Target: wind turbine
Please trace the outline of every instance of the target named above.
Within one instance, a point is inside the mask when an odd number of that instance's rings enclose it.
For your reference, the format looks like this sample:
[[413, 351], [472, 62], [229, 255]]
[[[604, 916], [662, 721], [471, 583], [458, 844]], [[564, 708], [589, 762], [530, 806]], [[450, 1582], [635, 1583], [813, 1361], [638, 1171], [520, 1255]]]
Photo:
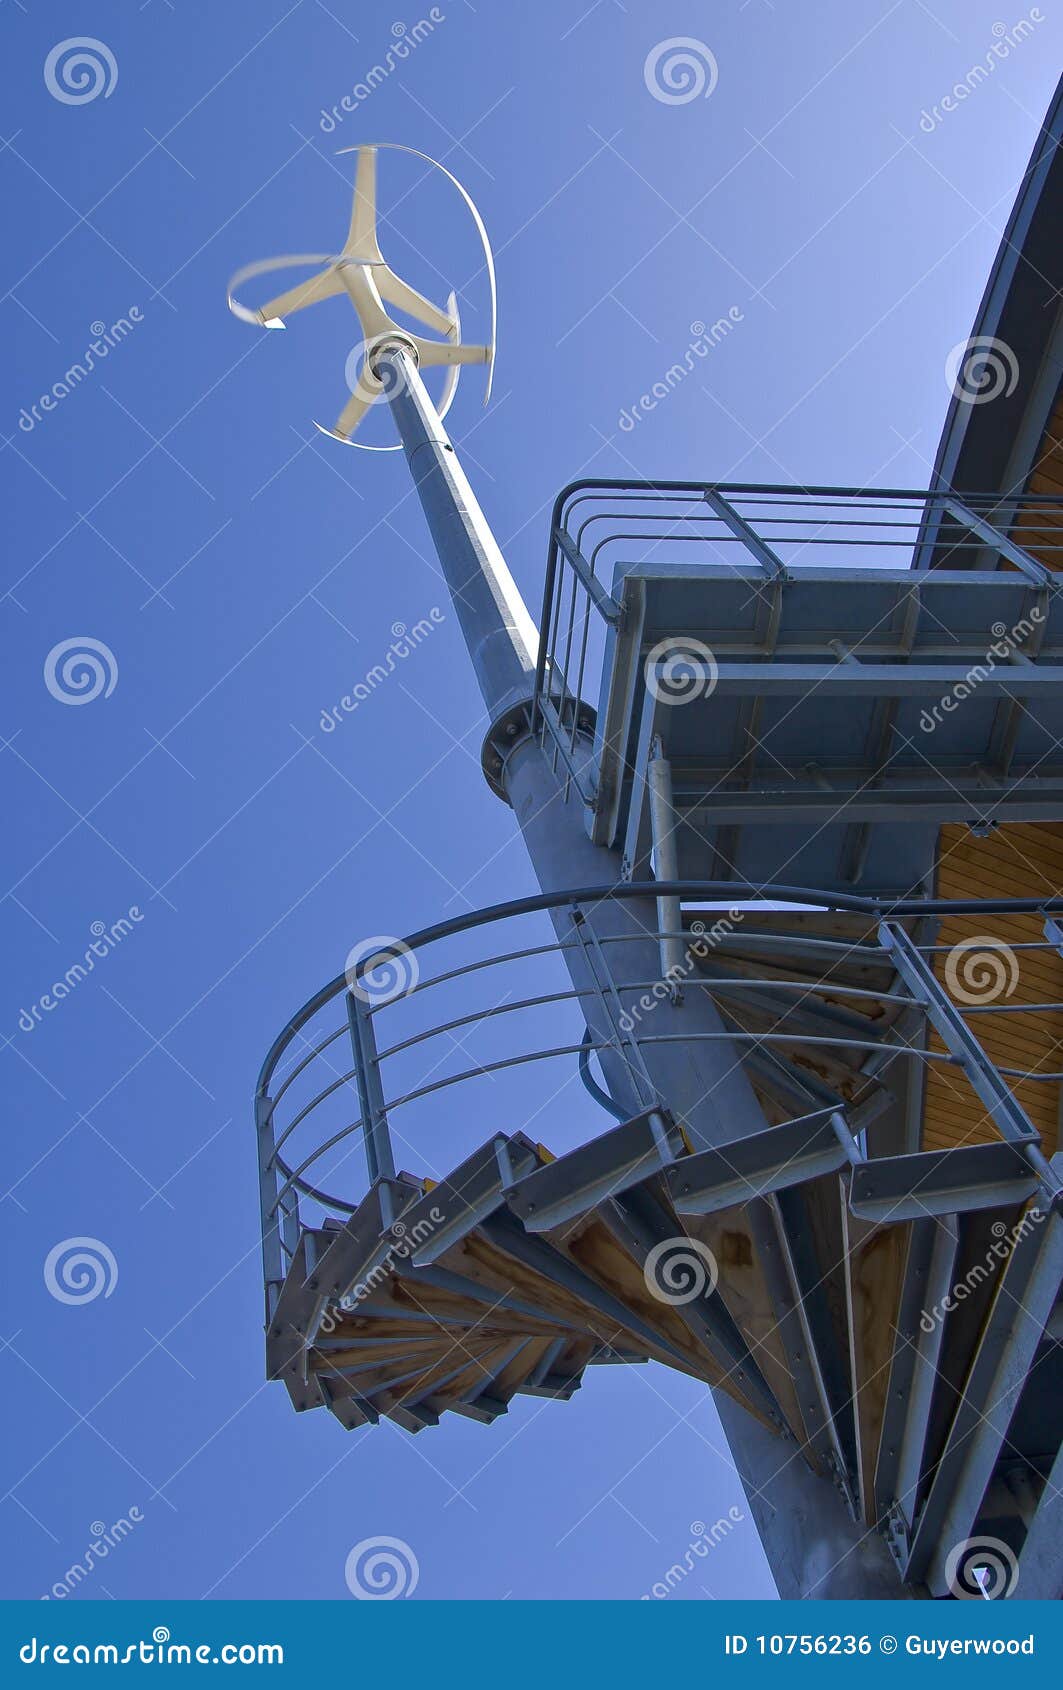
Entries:
[[[353, 206], [347, 237], [339, 254], [293, 255], [254, 262], [237, 271], [229, 282], [228, 307], [243, 321], [272, 330], [286, 328], [286, 320], [307, 307], [346, 294], [353, 304], [364, 334], [352, 393], [332, 429], [315, 424], [322, 432], [346, 444], [360, 444], [352, 439], [369, 408], [390, 392], [383, 351], [400, 349], [418, 369], [445, 367], [447, 374], [437, 413], [443, 419], [453, 403], [462, 364], [484, 364], [487, 369], [484, 404], [490, 399], [496, 328], [496, 285], [491, 247], [477, 208], [460, 182], [438, 162], [413, 149], [389, 143], [375, 143], [342, 150], [357, 153]], [[472, 215], [483, 246], [490, 291], [490, 336], [486, 345], [463, 343], [457, 296], [452, 290], [442, 309], [396, 275], [381, 253], [377, 229], [377, 153], [380, 148], [412, 154], [441, 172], [458, 191]], [[313, 264], [324, 266], [316, 274], [275, 296], [261, 307], [251, 308], [237, 300], [235, 289], [260, 274]], [[443, 338], [428, 338], [399, 324], [386, 307], [394, 307]], [[391, 365], [391, 382], [401, 378], [402, 365]], [[395, 450], [399, 447], [365, 447], [369, 450]]]

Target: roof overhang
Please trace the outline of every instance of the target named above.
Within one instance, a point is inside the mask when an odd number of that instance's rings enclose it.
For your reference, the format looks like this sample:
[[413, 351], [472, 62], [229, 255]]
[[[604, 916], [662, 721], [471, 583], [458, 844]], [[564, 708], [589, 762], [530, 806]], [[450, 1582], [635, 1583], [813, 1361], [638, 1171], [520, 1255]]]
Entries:
[[1011, 393], [1001, 392], [989, 403], [971, 403], [969, 398], [953, 397], [936, 458], [933, 487], [949, 486], [960, 492], [1020, 491], [1034, 463], [1063, 375], [1063, 241], [1059, 238], [1063, 222], [1063, 86], [1061, 81], [1039, 134], [971, 332], [971, 340], [992, 339], [1005, 343], [1017, 366], [1018, 378]]

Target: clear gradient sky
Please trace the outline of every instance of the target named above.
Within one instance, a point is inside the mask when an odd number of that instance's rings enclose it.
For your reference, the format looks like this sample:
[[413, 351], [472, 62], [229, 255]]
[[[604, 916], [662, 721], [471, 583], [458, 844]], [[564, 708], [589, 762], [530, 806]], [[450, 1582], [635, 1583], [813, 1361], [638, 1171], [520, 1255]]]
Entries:
[[[451, 415], [458, 446], [533, 612], [539, 601], [549, 505], [563, 483], [587, 474], [914, 485], [926, 483], [947, 401], [946, 354], [966, 335], [1059, 66], [1063, 28], [1055, 7], [1003, 10], [997, 0], [721, 0], [717, 3], [445, 0], [416, 48], [330, 132], [320, 121], [430, 8], [343, 0], [152, 0], [140, 7], [10, 0], [0, 15], [4, 93], [2, 297], [5, 521], [3, 945], [4, 1207], [4, 1594], [42, 1596], [86, 1550], [94, 1523], [144, 1516], [79, 1595], [347, 1599], [344, 1559], [359, 1538], [392, 1534], [417, 1553], [420, 1597], [639, 1597], [685, 1552], [692, 1527], [742, 1504], [703, 1388], [657, 1368], [597, 1370], [569, 1405], [521, 1398], [492, 1429], [454, 1420], [413, 1440], [390, 1425], [345, 1436], [330, 1416], [294, 1416], [281, 1386], [264, 1386], [252, 1095], [258, 1065], [277, 1030], [366, 933], [406, 933], [456, 912], [534, 890], [519, 835], [478, 772], [483, 716], [401, 457], [362, 457], [314, 434], [344, 404], [343, 361], [358, 336], [343, 304], [318, 308], [284, 335], [257, 335], [227, 314], [224, 283], [237, 265], [278, 252], [335, 250], [347, 223], [351, 163], [336, 148], [390, 138], [441, 157], [477, 198], [498, 253], [501, 336], [493, 407], [483, 414], [472, 374]], [[381, 164], [387, 255], [426, 294], [457, 286], [472, 336], [486, 303], [473, 232], [411, 164]], [[764, 1595], [773, 1588], [751, 1528], [741, 1522], [670, 1599]], [[719, 67], [711, 97], [667, 105], [649, 93], [643, 66], [658, 42], [683, 35], [705, 42]], [[83, 1236], [103, 1241], [118, 1267], [111, 1294], [74, 1306], [49, 1295], [43, 1269], [53, 1245]], [[72, 708], [45, 686], [45, 660], [58, 643], [84, 635], [109, 647], [117, 675], [111, 694]], [[445, 617], [391, 683], [327, 736], [320, 716], [433, 606]], [[106, 43], [110, 92], [77, 104], [54, 97], [44, 74], [50, 49], [80, 34]], [[622, 427], [620, 414], [687, 352], [694, 330], [734, 311], [734, 330], [654, 414]], [[451, 1093], [426, 1160], [522, 1124], [511, 1093], [463, 1122]], [[33, 1016], [42, 992], [123, 916], [131, 929], [67, 999]], [[133, 325], [68, 397], [32, 413], [105, 324]], [[1035, 26], [949, 113], [939, 103], [1022, 17]], [[571, 1111], [547, 1141], [594, 1117], [570, 1086]]]

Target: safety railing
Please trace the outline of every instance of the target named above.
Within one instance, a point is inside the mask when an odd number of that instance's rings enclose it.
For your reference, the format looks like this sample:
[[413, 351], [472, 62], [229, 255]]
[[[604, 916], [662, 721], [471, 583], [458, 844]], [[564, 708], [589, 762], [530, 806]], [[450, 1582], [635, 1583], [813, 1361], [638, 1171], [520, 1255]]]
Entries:
[[[418, 1156], [418, 1172], [443, 1177], [496, 1128], [527, 1131], [553, 1103], [578, 1072], [591, 1096], [619, 1119], [625, 1115], [588, 1070], [592, 1056], [608, 1051], [631, 1077], [633, 1093], [667, 1109], [668, 1099], [647, 1097], [647, 1053], [653, 1046], [694, 1038], [728, 1040], [744, 1056], [802, 1043], [845, 1056], [857, 1070], [893, 1059], [961, 1068], [999, 1135], [1020, 1149], [1036, 1176], [1058, 1190], [1035, 1129], [1014, 1093], [1017, 1082], [1063, 1082], [1063, 1053], [1047, 1068], [992, 1062], [972, 1027], [972, 1016], [1063, 1013], [1061, 1002], [984, 1001], [945, 989], [934, 963], [945, 946], [926, 939], [927, 923], [948, 917], [1039, 917], [1043, 936], [1005, 945], [1008, 957], [1031, 951], [1063, 954], [1063, 899], [884, 901], [782, 885], [765, 886], [756, 901], [741, 882], [641, 882], [539, 895], [460, 915], [400, 940], [372, 940], [352, 951], [347, 970], [318, 991], [288, 1022], [263, 1063], [256, 1094], [263, 1246], [268, 1298], [282, 1284], [303, 1226], [352, 1215], [371, 1183], [396, 1175], [396, 1146]], [[816, 979], [779, 977], [791, 946], [820, 959], [838, 1027], [809, 1033], [775, 1009], [766, 1029], [675, 1034], [665, 1016], [616, 1015], [597, 1035], [573, 1030], [573, 1005], [588, 1024], [591, 990], [573, 988], [562, 965], [582, 941], [574, 934], [603, 899], [674, 898], [687, 912], [681, 931], [638, 932], [637, 940], [684, 941], [708, 930], [709, 943], [695, 947], [702, 963], [684, 976], [683, 990], [729, 991], [800, 1001], [817, 987]], [[749, 946], [773, 964], [762, 977], [713, 967], [721, 910], [777, 917], [780, 907], [866, 916], [861, 938], [753, 931]], [[872, 1000], [898, 1016], [915, 1012], [919, 1033], [895, 1019], [885, 1033], [851, 1013]], [[639, 992], [654, 1004], [669, 996], [664, 975], [632, 981], [626, 968], [621, 975], [625, 1003]], [[839, 983], [837, 961], [876, 962], [882, 971], [870, 985]], [[582, 1118], [566, 1097], [565, 1128], [581, 1143], [603, 1130], [595, 1112]], [[404, 1132], [406, 1113], [431, 1099], [429, 1129], [416, 1144]], [[561, 1084], [529, 1090], [527, 1067], [563, 1063]], [[515, 1083], [474, 1104], [467, 1095], [472, 1082], [508, 1077]], [[498, 941], [503, 924], [538, 922], [542, 929], [516, 943]], [[631, 934], [604, 934], [600, 954], [616, 956]], [[423, 1008], [455, 993], [451, 1007], [436, 1017]], [[942, 1049], [928, 1047], [926, 1025], [936, 1032]], [[561, 937], [544, 917], [562, 913]]]
[[586, 706], [596, 700], [611, 638], [621, 627], [624, 609], [611, 590], [614, 564], [666, 563], [669, 571], [707, 562], [761, 575], [766, 586], [777, 588], [806, 566], [968, 570], [1003, 565], [1019, 572], [1036, 588], [1048, 585], [1063, 558], [1063, 501], [1051, 494], [957, 494], [947, 491], [666, 481], [585, 480], [572, 483], [557, 497], [551, 522], [532, 719], [534, 727], [592, 802], [579, 773], [576, 740], [587, 719]]

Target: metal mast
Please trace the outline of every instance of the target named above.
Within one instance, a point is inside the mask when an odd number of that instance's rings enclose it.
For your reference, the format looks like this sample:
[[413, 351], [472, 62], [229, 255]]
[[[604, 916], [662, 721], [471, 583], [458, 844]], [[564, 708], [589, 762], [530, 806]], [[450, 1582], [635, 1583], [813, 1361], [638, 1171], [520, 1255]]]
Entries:
[[[408, 349], [384, 343], [376, 359], [491, 723], [488, 738], [502, 752], [502, 789], [514, 812], [543, 892], [623, 881], [622, 855], [588, 839], [580, 796], [552, 764], [543, 743], [527, 730], [537, 632]], [[772, 1573], [783, 1596], [906, 1598], [883, 1540], [849, 1519], [839, 1493], [720, 1392], [714, 1397]], [[731, 1042], [693, 1042], [700, 1033], [724, 1033], [723, 1022], [705, 992], [691, 992], [670, 1007], [671, 1031], [692, 1041], [648, 1047], [643, 1056], [648, 1095], [635, 1095], [629, 1068], [604, 1049], [600, 1054], [611, 1095], [627, 1116], [660, 1098], [702, 1149], [766, 1129], [767, 1122]], [[643, 996], [644, 982], [661, 972], [656, 901], [649, 897], [620, 903], [605, 898], [585, 916], [588, 944], [563, 953], [590, 1027], [604, 1045], [623, 1045], [621, 1018]], [[609, 970], [616, 993], [606, 994], [592, 962], [620, 932], [638, 941], [609, 946]], [[559, 939], [574, 937], [570, 919], [563, 910], [553, 913]]]

